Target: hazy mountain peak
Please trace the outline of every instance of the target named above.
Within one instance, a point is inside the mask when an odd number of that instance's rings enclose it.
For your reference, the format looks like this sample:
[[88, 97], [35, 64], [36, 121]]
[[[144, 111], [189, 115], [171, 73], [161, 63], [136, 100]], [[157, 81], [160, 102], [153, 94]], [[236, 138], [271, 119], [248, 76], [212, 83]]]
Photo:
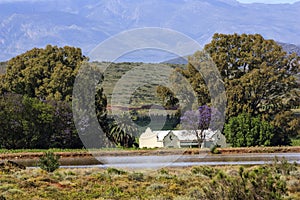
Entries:
[[47, 44], [50, 44], [62, 46], [67, 45], [81, 47], [86, 54], [99, 43], [110, 36], [131, 28], [148, 27], [166, 27], [183, 33], [195, 39], [202, 45], [210, 41], [211, 36], [216, 32], [229, 33], [260, 33], [266, 38], [271, 38], [277, 41], [289, 43], [300, 44], [300, 28], [299, 24], [300, 18], [300, 2], [293, 4], [278, 5], [256, 4], [242, 4], [235, 0], [173, 0], [175, 1], [161, 0], [135, 1], [129, 0], [113, 0], [109, 1], [103, 0], [71, 0], [61, 1], [57, 0], [45, 1], [26, 0], [12, 1], [0, 0], [0, 49], [2, 53], [0, 56], [0, 60], [6, 60], [14, 56], [34, 47], [43, 47]]

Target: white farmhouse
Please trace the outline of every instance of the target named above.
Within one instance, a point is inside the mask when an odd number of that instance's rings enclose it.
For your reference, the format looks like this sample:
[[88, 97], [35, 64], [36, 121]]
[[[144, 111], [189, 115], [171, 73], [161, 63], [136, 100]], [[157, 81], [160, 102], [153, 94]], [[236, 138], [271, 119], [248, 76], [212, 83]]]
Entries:
[[[153, 131], [148, 127], [145, 132], [140, 135], [139, 142], [139, 147], [142, 148], [146, 147], [147, 148], [163, 147], [176, 148], [198, 147], [198, 143], [197, 138], [194, 132], [195, 131], [183, 130], [173, 130], [157, 131]], [[201, 144], [202, 148], [209, 148], [213, 146], [217, 145], [221, 147], [226, 147], [226, 139], [224, 135], [218, 130], [216, 131], [208, 130], [204, 130], [205, 138], [204, 142]]]

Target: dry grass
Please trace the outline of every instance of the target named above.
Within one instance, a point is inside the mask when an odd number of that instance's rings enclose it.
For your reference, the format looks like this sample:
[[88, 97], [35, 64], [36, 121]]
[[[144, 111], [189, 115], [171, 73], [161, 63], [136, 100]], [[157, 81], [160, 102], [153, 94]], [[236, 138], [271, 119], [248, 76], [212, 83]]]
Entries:
[[[29, 169], [7, 173], [0, 172], [0, 196], [10, 199], [26, 200], [31, 199], [88, 199], [169, 199], [199, 199], [203, 194], [203, 188], [207, 187], [213, 178], [220, 170], [229, 176], [238, 176], [239, 166], [220, 166], [218, 167], [199, 167], [177, 168], [166, 168], [155, 170], [147, 170], [127, 171], [112, 168], [106, 169], [95, 168], [89, 169], [60, 169], [52, 173], [47, 173], [39, 169]], [[294, 170], [288, 175], [281, 174], [281, 179], [287, 180], [287, 186], [290, 197], [299, 198], [300, 194], [299, 181], [300, 175], [298, 166], [298, 171]], [[246, 170], [254, 170], [256, 166], [246, 168]]]

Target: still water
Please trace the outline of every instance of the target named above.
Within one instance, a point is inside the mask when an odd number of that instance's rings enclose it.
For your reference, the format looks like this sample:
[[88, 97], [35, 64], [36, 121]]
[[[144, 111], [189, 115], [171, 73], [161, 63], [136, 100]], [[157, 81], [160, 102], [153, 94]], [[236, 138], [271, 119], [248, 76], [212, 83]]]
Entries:
[[186, 167], [190, 166], [211, 165], [257, 165], [261, 164], [272, 163], [276, 157], [280, 160], [285, 159], [289, 162], [295, 162], [300, 164], [300, 153], [271, 153], [265, 154], [259, 153], [261, 154], [241, 154], [219, 155], [177, 155], [155, 156], [127, 156], [105, 157], [100, 157], [96, 158], [101, 162], [101, 164], [91, 165], [81, 165], [61, 166], [64, 168], [78, 168], [97, 167], [104, 168], [111, 167], [131, 169], [152, 169], [166, 167]]
[[[182, 167], [207, 165], [257, 165], [261, 164], [272, 163], [276, 157], [280, 160], [285, 159], [291, 163], [295, 162], [300, 164], [300, 153], [260, 153], [254, 154], [230, 154], [224, 155], [220, 154], [214, 155], [205, 154], [195, 155], [163, 155], [121, 156], [91, 157], [64, 158], [60, 160], [61, 164], [61, 168], [96, 168], [94, 167], [102, 168], [113, 167], [117, 168], [134, 169], [152, 169], [166, 167]], [[31, 168], [37, 166], [38, 159], [26, 159], [22, 160], [18, 160], [17, 162]]]

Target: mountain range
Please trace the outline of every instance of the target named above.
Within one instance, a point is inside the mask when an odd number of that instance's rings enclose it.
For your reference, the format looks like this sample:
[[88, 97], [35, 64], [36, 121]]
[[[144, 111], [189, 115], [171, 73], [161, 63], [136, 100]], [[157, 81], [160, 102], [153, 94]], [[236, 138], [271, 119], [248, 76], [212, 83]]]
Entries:
[[87, 54], [101, 42], [106, 39], [120, 32], [134, 28], [151, 27], [160, 27], [172, 29], [185, 34], [199, 42], [202, 45], [208, 43], [215, 32], [224, 33], [258, 33], [263, 35], [267, 39], [273, 39], [279, 42], [293, 44], [298, 48], [296, 45], [300, 45], [300, 2], [289, 4], [264, 4], [260, 3], [250, 4], [243, 4], [233, 0], [149, 0], [145, 1], [123, 0], [62, 0], [14, 0], [10, 1], [4, 0], [0, 0], [0, 61], [4, 61], [9, 59], [34, 47], [44, 47], [48, 44], [63, 46], [67, 45], [79, 47], [83, 49], [84, 54]]

